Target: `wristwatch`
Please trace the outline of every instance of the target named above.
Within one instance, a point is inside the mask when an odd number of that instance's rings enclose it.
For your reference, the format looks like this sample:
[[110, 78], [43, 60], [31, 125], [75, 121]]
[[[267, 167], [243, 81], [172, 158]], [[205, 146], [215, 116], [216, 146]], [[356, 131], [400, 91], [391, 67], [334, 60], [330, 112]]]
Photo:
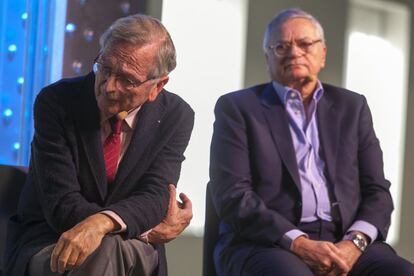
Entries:
[[366, 248], [368, 245], [368, 243], [364, 236], [360, 234], [356, 233], [351, 233], [350, 235], [346, 237], [346, 239], [352, 241], [357, 248], [363, 252], [364, 252]]

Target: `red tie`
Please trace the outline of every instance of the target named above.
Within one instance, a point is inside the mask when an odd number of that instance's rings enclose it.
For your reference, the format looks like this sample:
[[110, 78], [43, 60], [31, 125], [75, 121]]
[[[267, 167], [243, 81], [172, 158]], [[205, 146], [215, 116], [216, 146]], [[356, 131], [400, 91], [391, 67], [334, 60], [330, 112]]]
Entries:
[[115, 178], [118, 164], [118, 160], [120, 156], [121, 150], [121, 129], [123, 120], [120, 120], [113, 116], [110, 120], [112, 127], [112, 132], [106, 139], [103, 146], [106, 174], [108, 182], [109, 183], [113, 182]]

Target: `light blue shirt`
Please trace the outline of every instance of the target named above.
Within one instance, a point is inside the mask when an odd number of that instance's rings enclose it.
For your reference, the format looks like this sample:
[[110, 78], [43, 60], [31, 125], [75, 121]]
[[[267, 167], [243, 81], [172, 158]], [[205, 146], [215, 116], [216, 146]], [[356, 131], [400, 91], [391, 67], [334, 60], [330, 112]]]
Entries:
[[[305, 223], [319, 220], [332, 221], [331, 210], [331, 200], [324, 172], [325, 168], [325, 163], [320, 154], [320, 144], [316, 113], [318, 103], [324, 92], [322, 85], [319, 81], [310, 101], [307, 112], [305, 110], [300, 92], [289, 87], [285, 87], [274, 81], [273, 84], [277, 94], [283, 103], [289, 119], [289, 127], [296, 156], [301, 185], [302, 207], [302, 215], [300, 221]], [[371, 224], [361, 220], [355, 222], [347, 232], [354, 231], [359, 231], [369, 236], [373, 242], [376, 238], [379, 231]], [[290, 242], [299, 236], [306, 234], [299, 230], [291, 230], [284, 235], [290, 241], [288, 247], [290, 247]]]

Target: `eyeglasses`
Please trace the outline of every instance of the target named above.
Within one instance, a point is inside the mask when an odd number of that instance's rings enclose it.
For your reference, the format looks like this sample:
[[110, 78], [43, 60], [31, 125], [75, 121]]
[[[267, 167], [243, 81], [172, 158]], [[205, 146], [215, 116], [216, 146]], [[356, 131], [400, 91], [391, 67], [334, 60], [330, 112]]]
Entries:
[[292, 48], [294, 46], [295, 46], [300, 49], [303, 53], [309, 53], [314, 45], [317, 43], [322, 42], [321, 38], [316, 40], [311, 41], [305, 40], [299, 40], [298, 42], [292, 43], [284, 42], [278, 43], [274, 45], [270, 45], [269, 47], [273, 52], [276, 56], [281, 57], [286, 56]]
[[109, 79], [111, 75], [114, 75], [117, 85], [119, 85], [118, 89], [128, 91], [133, 91], [134, 89], [151, 80], [153, 80], [156, 78], [150, 78], [144, 81], [136, 81], [116, 72], [109, 67], [98, 61], [95, 61], [93, 65], [93, 71], [95, 74], [99, 73], [105, 80]]

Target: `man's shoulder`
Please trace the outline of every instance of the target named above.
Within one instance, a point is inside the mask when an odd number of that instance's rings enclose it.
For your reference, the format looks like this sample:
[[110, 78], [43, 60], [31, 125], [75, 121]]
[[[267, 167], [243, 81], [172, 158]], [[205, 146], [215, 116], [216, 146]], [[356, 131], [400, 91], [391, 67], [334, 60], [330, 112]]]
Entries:
[[273, 90], [271, 83], [263, 83], [239, 90], [229, 92], [220, 96], [218, 100], [216, 105], [220, 105], [226, 102], [233, 102], [239, 106], [246, 105], [250, 106], [250, 109], [256, 103], [260, 103], [263, 94], [270, 90]]
[[223, 97], [240, 98], [247, 98], [260, 96], [261, 93], [265, 90], [269, 88], [270, 85], [271, 87], [271, 83], [261, 83], [263, 84], [259, 84], [255, 85], [242, 89], [234, 91], [229, 92], [223, 95]]
[[61, 97], [66, 98], [74, 95], [80, 91], [84, 91], [92, 89], [93, 92], [94, 80], [94, 75], [95, 74], [91, 73], [86, 75], [72, 78], [64, 78], [48, 85], [43, 88], [39, 93], [37, 97], [50, 97], [57, 98]]
[[170, 109], [175, 111], [179, 111], [181, 110], [187, 112], [194, 113], [193, 109], [191, 107], [183, 98], [176, 94], [171, 92], [164, 89], [157, 98], [157, 102], [165, 107], [165, 108]]
[[345, 88], [335, 86], [327, 84], [323, 84], [324, 92], [321, 102], [334, 106], [337, 111], [344, 114], [349, 114], [346, 116], [352, 116], [352, 114], [359, 114], [359, 110], [367, 105], [367, 100], [363, 95]]
[[358, 99], [360, 100], [363, 96], [361, 94], [351, 90], [341, 87], [325, 83], [322, 83], [322, 86], [324, 90], [327, 94], [331, 96], [344, 98], [355, 99], [355, 100]]

